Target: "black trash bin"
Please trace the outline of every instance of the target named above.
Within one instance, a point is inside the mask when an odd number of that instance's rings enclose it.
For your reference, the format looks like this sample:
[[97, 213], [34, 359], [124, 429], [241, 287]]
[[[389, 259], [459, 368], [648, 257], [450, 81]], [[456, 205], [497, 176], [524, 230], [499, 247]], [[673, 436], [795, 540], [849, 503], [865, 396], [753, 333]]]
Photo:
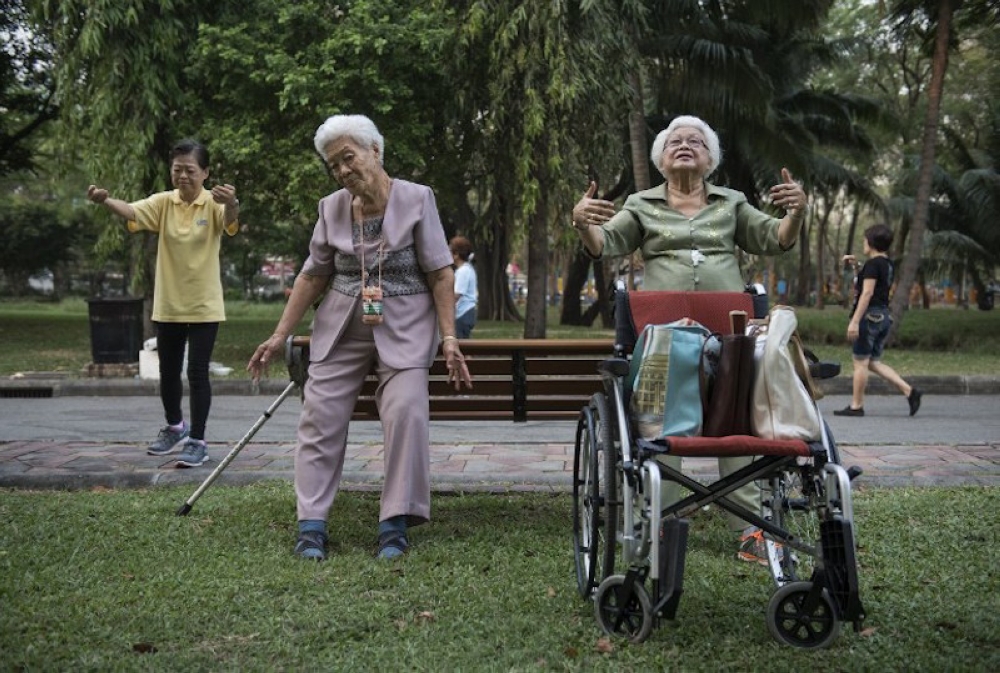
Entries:
[[99, 298], [88, 300], [89, 316], [93, 362], [97, 364], [108, 363], [133, 363], [138, 362], [143, 340], [143, 298]]
[[979, 310], [991, 310], [994, 308], [995, 298], [994, 299], [995, 292], [991, 289], [987, 289], [978, 295], [977, 301]]

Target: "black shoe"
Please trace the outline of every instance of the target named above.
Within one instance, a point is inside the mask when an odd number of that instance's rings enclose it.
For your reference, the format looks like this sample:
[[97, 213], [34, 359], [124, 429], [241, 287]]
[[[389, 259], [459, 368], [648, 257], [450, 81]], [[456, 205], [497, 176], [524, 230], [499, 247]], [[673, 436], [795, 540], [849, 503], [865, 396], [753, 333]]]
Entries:
[[859, 417], [863, 417], [865, 413], [863, 408], [854, 409], [848, 406], [843, 409], [834, 411], [834, 415], [838, 416]]
[[917, 413], [921, 405], [922, 391], [913, 387], [910, 394], [907, 398], [909, 406], [909, 415], [912, 417]]

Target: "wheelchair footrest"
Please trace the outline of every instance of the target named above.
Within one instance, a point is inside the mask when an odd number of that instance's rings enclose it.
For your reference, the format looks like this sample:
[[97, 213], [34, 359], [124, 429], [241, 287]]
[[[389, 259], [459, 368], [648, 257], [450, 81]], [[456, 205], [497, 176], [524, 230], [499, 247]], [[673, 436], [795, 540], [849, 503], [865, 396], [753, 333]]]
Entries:
[[655, 588], [656, 606], [654, 612], [659, 618], [674, 619], [683, 590], [683, 580], [689, 524], [688, 519], [670, 519], [662, 523], [659, 539], [659, 581]]
[[860, 630], [865, 614], [859, 595], [858, 570], [852, 524], [839, 516], [823, 521], [820, 525], [820, 537], [825, 570], [825, 580], [831, 596], [838, 608], [840, 621], [853, 622], [856, 630]]

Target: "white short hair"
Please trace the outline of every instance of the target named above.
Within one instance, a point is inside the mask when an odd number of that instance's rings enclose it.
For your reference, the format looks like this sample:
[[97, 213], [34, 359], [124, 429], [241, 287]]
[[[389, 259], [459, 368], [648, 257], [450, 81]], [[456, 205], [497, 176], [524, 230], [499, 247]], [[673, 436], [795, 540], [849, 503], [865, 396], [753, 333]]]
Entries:
[[703, 177], [708, 177], [718, 168], [722, 159], [722, 154], [718, 136], [712, 128], [700, 118], [693, 116], [677, 116], [668, 126], [657, 135], [652, 146], [650, 157], [653, 163], [664, 177], [667, 177], [662, 168], [661, 161], [667, 138], [677, 129], [683, 127], [691, 127], [700, 131], [706, 139], [707, 147], [710, 157], [710, 161], [708, 169]]
[[377, 147], [380, 164], [384, 156], [384, 140], [373, 121], [364, 115], [332, 115], [317, 129], [314, 139], [315, 149], [326, 162], [325, 150], [327, 145], [336, 138], [347, 136], [362, 146], [368, 148]]

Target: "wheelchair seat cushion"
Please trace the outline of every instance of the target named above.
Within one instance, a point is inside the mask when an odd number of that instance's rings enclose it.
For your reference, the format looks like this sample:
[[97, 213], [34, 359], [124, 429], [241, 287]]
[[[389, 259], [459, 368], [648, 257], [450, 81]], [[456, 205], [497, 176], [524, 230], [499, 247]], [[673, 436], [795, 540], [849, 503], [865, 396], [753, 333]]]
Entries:
[[638, 440], [639, 449], [647, 452], [690, 457], [772, 456], [790, 456], [813, 457], [815, 452], [807, 442], [799, 440], [774, 440], [745, 435], [731, 435], [733, 436], [715, 437], [691, 436], [687, 437], [669, 437], [654, 441]]

